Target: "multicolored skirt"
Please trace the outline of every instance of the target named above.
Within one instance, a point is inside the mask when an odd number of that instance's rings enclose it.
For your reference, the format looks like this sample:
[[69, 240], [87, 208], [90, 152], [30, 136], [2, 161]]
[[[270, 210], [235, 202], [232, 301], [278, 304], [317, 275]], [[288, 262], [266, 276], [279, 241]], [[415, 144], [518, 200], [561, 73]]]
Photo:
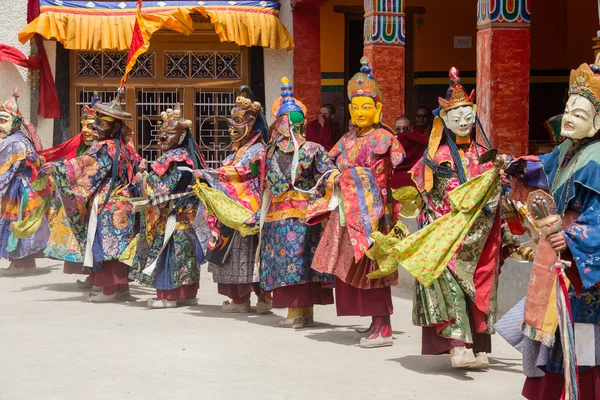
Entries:
[[70, 227], [69, 221], [62, 206], [58, 211], [50, 223], [50, 237], [44, 253], [46, 257], [54, 259], [78, 263], [82, 263], [83, 259], [80, 246], [73, 233]]
[[264, 223], [262, 233], [260, 275], [260, 285], [266, 292], [282, 286], [303, 284], [309, 282], [334, 283], [333, 275], [318, 272], [311, 268], [312, 261], [321, 237], [322, 230], [321, 225], [308, 226], [302, 218], [289, 218], [277, 221]]
[[0, 231], [0, 258], [13, 260], [20, 259], [39, 253], [44, 250], [48, 241], [50, 233], [50, 228], [44, 216], [41, 224], [35, 233], [29, 237], [24, 239], [17, 239], [10, 229], [12, 223], [25, 219], [37, 208], [42, 206], [43, 200], [31, 186], [25, 178], [18, 176], [13, 179], [1, 200]]

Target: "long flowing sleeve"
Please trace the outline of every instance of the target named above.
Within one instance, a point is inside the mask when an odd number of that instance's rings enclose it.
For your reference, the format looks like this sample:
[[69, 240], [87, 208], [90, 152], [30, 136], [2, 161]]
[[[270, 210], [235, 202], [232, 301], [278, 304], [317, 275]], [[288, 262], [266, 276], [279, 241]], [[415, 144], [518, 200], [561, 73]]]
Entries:
[[258, 211], [260, 207], [260, 165], [264, 155], [264, 148], [262, 144], [258, 143], [247, 149], [239, 159], [234, 160], [234, 154], [225, 162], [223, 166], [215, 169], [207, 169], [203, 170], [204, 178], [208, 185], [223, 192], [230, 198], [236, 201], [248, 209], [254, 212]]
[[80, 243], [85, 242], [86, 232], [86, 222], [89, 217], [91, 204], [90, 200], [102, 187], [112, 170], [112, 159], [105, 144], [92, 154], [88, 154], [69, 160], [64, 160], [53, 165], [53, 176], [56, 189], [60, 196], [74, 234]]
[[0, 197], [4, 196], [6, 191], [20, 167], [25, 162], [27, 155], [27, 148], [25, 144], [18, 141], [14, 141], [6, 146], [0, 153]]
[[582, 193], [575, 199], [583, 199], [581, 206], [584, 211], [579, 216], [565, 231], [566, 241], [584, 286], [587, 289], [599, 283], [600, 281], [600, 229], [599, 225], [600, 217], [600, 194], [591, 190], [582, 188]]

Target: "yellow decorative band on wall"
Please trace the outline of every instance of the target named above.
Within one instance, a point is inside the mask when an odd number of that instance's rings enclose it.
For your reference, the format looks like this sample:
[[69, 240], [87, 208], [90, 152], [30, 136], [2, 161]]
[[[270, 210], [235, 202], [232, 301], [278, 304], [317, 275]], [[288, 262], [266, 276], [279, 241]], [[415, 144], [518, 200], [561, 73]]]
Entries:
[[321, 92], [345, 92], [345, 87], [344, 72], [321, 72]]
[[[414, 85], [448, 85], [449, 81], [449, 78], [415, 78], [414, 81]], [[472, 77], [460, 78], [462, 84], [476, 84], [476, 78]]]
[[[530, 77], [530, 84], [559, 84], [568, 83], [570, 71], [566, 70], [532, 70]], [[432, 71], [430, 72], [419, 72], [415, 73], [415, 78], [413, 82], [414, 86], [437, 85], [448, 85], [449, 80], [444, 73], [436, 71]], [[476, 85], [476, 77], [474, 71], [469, 71], [465, 74], [469, 76], [461, 77], [461, 83], [467, 85]]]
[[344, 86], [344, 80], [343, 78], [341, 79], [321, 79], [321, 86]]

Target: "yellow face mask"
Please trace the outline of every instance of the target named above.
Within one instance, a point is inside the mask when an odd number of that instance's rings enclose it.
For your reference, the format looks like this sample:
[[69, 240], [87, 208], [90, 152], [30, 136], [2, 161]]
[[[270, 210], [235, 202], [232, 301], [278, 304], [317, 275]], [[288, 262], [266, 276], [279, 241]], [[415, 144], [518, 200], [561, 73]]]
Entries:
[[374, 125], [379, 123], [381, 118], [382, 104], [380, 103], [375, 104], [372, 98], [361, 96], [353, 97], [351, 104], [349, 105], [349, 109], [352, 119], [352, 123], [363, 130], [363, 129], [372, 127]]

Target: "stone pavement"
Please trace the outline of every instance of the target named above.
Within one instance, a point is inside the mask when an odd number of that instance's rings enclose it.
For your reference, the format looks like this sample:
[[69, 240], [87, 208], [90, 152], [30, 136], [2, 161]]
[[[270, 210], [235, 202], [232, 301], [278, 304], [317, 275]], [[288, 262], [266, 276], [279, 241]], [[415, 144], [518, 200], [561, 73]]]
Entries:
[[[335, 317], [335, 306], [317, 307], [316, 312], [317, 327], [298, 331], [275, 327], [285, 310], [276, 310], [273, 315], [239, 314], [222, 314], [219, 307], [223, 299], [218, 293], [209, 273], [203, 267], [198, 306], [151, 311], [144, 306], [154, 291], [134, 285], [130, 302], [107, 304], [92, 304], [85, 302], [85, 295], [73, 284], [78, 277], [62, 274], [62, 263], [51, 260], [40, 260], [37, 275], [25, 277], [0, 277], [0, 400], [209, 399], [453, 399], [469, 400], [519, 399], [524, 378], [521, 373], [520, 354], [496, 334], [493, 340], [494, 352], [487, 372], [451, 369], [449, 356], [420, 356], [420, 330], [411, 324], [411, 301], [394, 297], [396, 313], [392, 317], [395, 341], [394, 346], [380, 349], [360, 349], [354, 328], [365, 328], [368, 318]], [[0, 267], [5, 268], [9, 265], [2, 261]]]

